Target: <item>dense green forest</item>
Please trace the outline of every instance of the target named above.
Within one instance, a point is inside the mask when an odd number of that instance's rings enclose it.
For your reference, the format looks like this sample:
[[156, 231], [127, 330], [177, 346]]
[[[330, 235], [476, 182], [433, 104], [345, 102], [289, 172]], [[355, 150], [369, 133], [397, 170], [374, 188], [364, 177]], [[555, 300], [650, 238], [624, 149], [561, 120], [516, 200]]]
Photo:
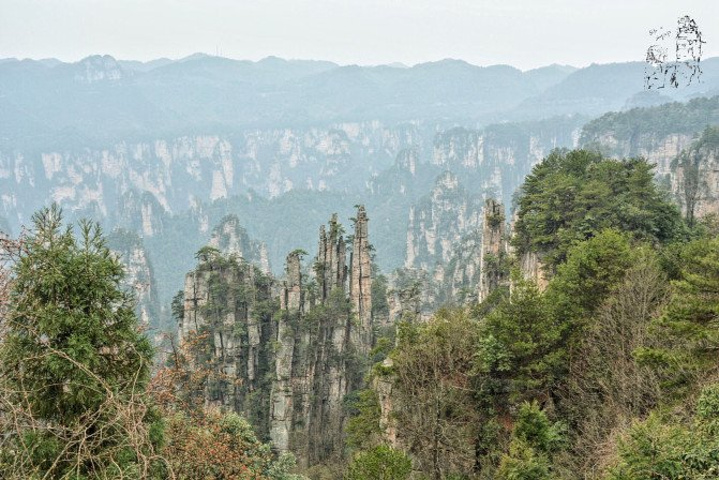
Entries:
[[612, 135], [618, 144], [631, 144], [634, 149], [638, 141], [647, 140], [644, 136], [649, 136], [658, 139], [671, 134], [683, 134], [692, 135], [700, 131], [708, 125], [715, 125], [719, 120], [719, 95], [708, 98], [702, 97], [693, 99], [685, 103], [673, 102], [650, 108], [634, 108], [625, 112], [609, 112], [589, 122], [584, 126], [580, 140], [581, 145], [590, 146], [604, 150], [612, 154], [622, 154], [602, 144], [601, 136], [608, 133]]
[[[588, 151], [555, 152], [534, 168], [519, 193], [514, 242], [517, 252], [539, 252], [551, 281], [543, 291], [513, 268], [510, 289], [500, 289], [481, 305], [439, 311], [428, 324], [405, 322], [398, 327], [398, 343], [373, 371], [375, 385], [392, 384], [392, 412], [387, 420], [397, 432], [391, 444], [411, 456], [417, 478], [493, 478], [510, 479], [593, 478], [619, 479], [682, 478], [715, 478], [719, 462], [714, 426], [719, 418], [716, 379], [717, 314], [719, 294], [719, 245], [715, 220], [707, 218], [690, 230], [678, 210], [654, 185], [651, 166], [641, 159], [610, 160]], [[363, 406], [351, 424], [350, 446], [366, 453], [387, 440], [380, 432], [370, 436], [371, 426], [382, 422], [377, 387], [365, 392]]]
[[287, 472], [295, 465], [293, 456], [272, 454], [270, 445], [259, 441], [247, 420], [233, 413], [206, 409], [198, 390], [222, 380], [187, 366], [193, 355], [203, 352], [204, 338], [199, 334], [195, 344], [185, 346], [190, 353], [176, 349], [164, 368], [153, 369], [153, 347], [140, 328], [134, 312], [134, 297], [121, 287], [125, 269], [110, 249], [98, 224], [83, 221], [74, 229], [64, 223], [60, 209], [55, 206], [38, 212], [33, 218], [33, 231], [18, 241], [2, 239], [2, 281], [0, 285], [0, 313], [3, 319], [0, 352], [0, 431], [0, 475], [5, 479], [162, 479], [173, 478], [196, 479], [221, 478], [290, 480], [298, 477]]
[[[0, 473], [7, 479], [298, 479], [302, 478], [391, 479], [715, 479], [719, 471], [719, 389], [716, 352], [719, 345], [719, 221], [711, 215], [689, 223], [653, 179], [653, 167], [641, 158], [615, 160], [587, 150], [557, 151], [536, 165], [518, 192], [510, 261], [499, 264], [505, 281], [484, 302], [439, 309], [428, 322], [421, 322], [411, 302], [405, 302], [397, 325], [377, 327], [369, 359], [363, 359], [364, 387], [345, 398], [344, 449], [330, 463], [298, 469], [291, 454], [277, 454], [265, 440], [267, 425], [251, 425], [236, 413], [207, 407], [206, 396], [220, 395], [229, 379], [213, 368], [208, 331], [198, 331], [192, 341], [179, 344], [169, 338], [161, 366], [153, 363], [153, 350], [134, 316], [134, 298], [122, 288], [123, 270], [97, 225], [85, 222], [70, 228], [56, 206], [36, 213], [32, 231], [17, 240], [2, 239], [1, 313], [4, 339], [0, 345]], [[225, 326], [227, 297], [263, 326], [286, 314], [272, 297], [272, 279], [241, 261], [207, 246], [197, 253], [198, 273], [210, 278], [203, 314]], [[305, 316], [308, 329], [351, 315], [346, 298], [339, 298]], [[519, 270], [521, 256], [538, 255], [548, 282], [542, 286]], [[387, 314], [388, 282], [375, 273], [373, 313], [378, 316]], [[265, 377], [258, 377], [255, 408], [266, 408], [270, 396]], [[171, 306], [177, 320], [185, 320], [181, 294]], [[283, 347], [269, 342], [262, 346], [260, 357]], [[398, 294], [412, 297], [410, 281]], [[111, 241], [132, 244], [137, 239], [116, 237]]]

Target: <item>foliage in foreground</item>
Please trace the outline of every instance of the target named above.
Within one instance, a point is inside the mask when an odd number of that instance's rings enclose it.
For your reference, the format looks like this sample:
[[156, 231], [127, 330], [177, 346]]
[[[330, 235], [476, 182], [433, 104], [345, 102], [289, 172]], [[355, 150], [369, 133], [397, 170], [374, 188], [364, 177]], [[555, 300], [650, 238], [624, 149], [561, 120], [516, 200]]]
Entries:
[[[389, 356], [395, 364], [373, 370], [393, 381], [393, 415], [399, 444], [411, 455], [415, 469], [433, 480], [448, 478], [556, 479], [603, 478], [618, 480], [651, 478], [692, 479], [716, 478], [719, 461], [715, 431], [714, 386], [699, 392], [708, 379], [717, 378], [719, 335], [719, 245], [712, 222], [688, 227], [652, 181], [652, 167], [641, 159], [609, 160], [589, 151], [555, 152], [534, 169], [520, 193], [516, 245], [520, 253], [536, 252], [545, 263], [549, 283], [544, 290], [515, 275], [509, 291], [476, 308], [441, 311], [426, 325], [407, 325], [400, 328], [399, 343]], [[364, 412], [354, 418], [361, 423]]]
[[163, 440], [162, 423], [145, 394], [152, 358], [152, 350], [146, 337], [139, 331], [132, 297], [122, 290], [123, 267], [111, 254], [97, 225], [82, 221], [77, 239], [71, 228], [63, 226], [61, 212], [56, 206], [39, 212], [33, 217], [34, 231], [25, 240], [11, 275], [12, 284], [8, 311], [4, 313], [0, 362], [0, 399], [2, 403], [0, 451], [0, 466], [3, 478], [63, 478], [71, 479], [116, 478], [150, 478], [163, 470], [158, 452]]
[[182, 479], [199, 479], [276, 480], [290, 480], [303, 478], [288, 473], [294, 466], [294, 457], [286, 455], [276, 459], [269, 446], [258, 440], [251, 426], [245, 419], [234, 413], [224, 414], [217, 412], [208, 412], [201, 416], [189, 417], [181, 411], [167, 418], [167, 427], [168, 443], [164, 453], [175, 476]]
[[[150, 368], [153, 352], [134, 315], [134, 298], [122, 288], [123, 267], [109, 251], [98, 225], [81, 221], [77, 237], [71, 228], [63, 225], [61, 212], [55, 205], [34, 215], [34, 230], [19, 243], [3, 239], [0, 254], [0, 317], [2, 321], [0, 360], [0, 477], [10, 480], [43, 479], [83, 480], [100, 479], [210, 479], [297, 480], [303, 478], [289, 473], [295, 462], [291, 455], [276, 456], [257, 439], [248, 422], [237, 415], [212, 412], [193, 402], [198, 378], [185, 369], [186, 364], [176, 359], [174, 367], [163, 370], [150, 385]], [[179, 397], [186, 401], [178, 401], [177, 392], [184, 388], [188, 391]]]
[[711, 479], [719, 477], [719, 412], [719, 384], [711, 384], [703, 389], [699, 397], [693, 420], [684, 423], [663, 419], [658, 412], [653, 414], [646, 420], [635, 424], [619, 441], [619, 456], [617, 465], [613, 467], [608, 477], [609, 480], [630, 480], [647, 478], [676, 479]]
[[409, 476], [412, 470], [411, 460], [402, 452], [385, 445], [380, 445], [370, 450], [360, 453], [350, 464], [344, 480], [365, 480], [369, 479], [378, 480], [406, 480]]

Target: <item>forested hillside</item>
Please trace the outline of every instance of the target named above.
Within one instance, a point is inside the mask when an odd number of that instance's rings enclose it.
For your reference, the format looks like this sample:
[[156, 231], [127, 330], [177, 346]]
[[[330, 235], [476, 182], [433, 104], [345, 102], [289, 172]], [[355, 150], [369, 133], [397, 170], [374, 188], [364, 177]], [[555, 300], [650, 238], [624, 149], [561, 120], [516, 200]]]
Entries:
[[525, 71], [503, 65], [477, 67], [456, 59], [414, 65], [342, 66], [329, 62], [266, 59], [253, 63], [198, 54], [184, 59], [142, 63], [97, 56], [75, 62], [0, 59], [0, 478], [11, 480], [209, 480], [576, 480], [719, 479], [719, 96], [719, 58], [703, 61], [703, 83], [659, 93], [641, 90], [643, 63], [631, 62], [575, 68], [556, 65]]
[[716, 449], [711, 432], [717, 417], [714, 380], [717, 366], [713, 356], [719, 252], [714, 221], [708, 218], [689, 229], [677, 208], [654, 186], [652, 168], [641, 159], [611, 160], [585, 150], [553, 154], [537, 165], [520, 190], [513, 242], [517, 256], [531, 250], [539, 255], [549, 281], [544, 289], [522, 276], [516, 256], [509, 267], [511, 280], [482, 303], [471, 308], [441, 310], [427, 323], [400, 322], [397, 344], [372, 371], [372, 387], [363, 394], [364, 406], [352, 422], [349, 438], [355, 448], [368, 451], [385, 442], [409, 454], [416, 469], [429, 478], [711, 478], [716, 467]]
[[[111, 243], [121, 256], [109, 255], [101, 233], [86, 223], [77, 232], [65, 231], [57, 208], [36, 215], [34, 230], [19, 243], [4, 240], [4, 252], [14, 269], [6, 270], [8, 337], [0, 351], [6, 367], [5, 382], [20, 382], [8, 374], [16, 363], [51, 355], [23, 374], [21, 391], [8, 383], [3, 391], [33, 398], [31, 411], [12, 410], [13, 425], [3, 442], [2, 467], [12, 475], [61, 474], [77, 467], [90, 479], [142, 470], [141, 478], [162, 478], [175, 471], [183, 478], [202, 478], [207, 467], [216, 479], [242, 470], [259, 478], [287, 479], [297, 454], [300, 471], [312, 478], [568, 478], [711, 478], [718, 461], [714, 426], [718, 419], [715, 347], [719, 291], [719, 228], [712, 214], [689, 220], [655, 182], [654, 167], [641, 158], [612, 159], [588, 150], [554, 151], [533, 168], [519, 190], [511, 231], [489, 201], [482, 216], [481, 273], [494, 276], [487, 293], [423, 318], [411, 282], [394, 293], [372, 267], [367, 214], [359, 207], [348, 243], [336, 216], [320, 232], [319, 250], [310, 270], [302, 266], [303, 250], [288, 253], [286, 278], [275, 280], [247, 261], [262, 263], [260, 249], [231, 216], [216, 230], [211, 244], [197, 252], [197, 264], [172, 306], [181, 335], [166, 345], [165, 366], [150, 377], [146, 340], [111, 331], [65, 336], [85, 314], [69, 306], [85, 297], [80, 292], [97, 292], [102, 302], [129, 301], [120, 291], [122, 254], [139, 258], [137, 237], [116, 234]], [[82, 401], [83, 408], [103, 408], [105, 396], [85, 396], [94, 381], [85, 379], [67, 391], [68, 411], [52, 409], [43, 396], [56, 395], [35, 375], [77, 365], [93, 379], [117, 348], [132, 348], [145, 358], [126, 367], [141, 378], [130, 397], [113, 397], [112, 408], [131, 416], [141, 401], [152, 407], [136, 421], [148, 422], [148, 429], [139, 431], [102, 415], [74, 420], [67, 413]], [[55, 449], [64, 442], [88, 442], [80, 431], [54, 432], [45, 422], [49, 419], [117, 432], [98, 443], [87, 443], [81, 456]], [[102, 372], [97, 385], [108, 392], [125, 384], [127, 378]], [[135, 331], [132, 309], [124, 306], [114, 328]], [[541, 269], [541, 283], [521, 258], [534, 254]], [[695, 149], [699, 156], [712, 137], [708, 129]], [[109, 284], [85, 274], [87, 267], [108, 276]], [[35, 429], [33, 444], [24, 444], [26, 423]], [[36, 276], [59, 267], [68, 277]], [[377, 468], [390, 477], [362, 477]], [[117, 345], [93, 355], [93, 347]], [[251, 420], [258, 438], [246, 423], [238, 413]], [[59, 296], [41, 297], [48, 288]]]

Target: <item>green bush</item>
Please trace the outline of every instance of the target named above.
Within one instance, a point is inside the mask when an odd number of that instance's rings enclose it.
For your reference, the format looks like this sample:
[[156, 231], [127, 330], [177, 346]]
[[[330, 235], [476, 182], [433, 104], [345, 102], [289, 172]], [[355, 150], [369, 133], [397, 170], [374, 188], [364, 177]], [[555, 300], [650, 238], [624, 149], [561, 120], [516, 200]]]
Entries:
[[385, 445], [380, 445], [370, 450], [358, 454], [351, 463], [345, 476], [345, 480], [407, 480], [412, 470], [411, 460], [402, 452]]

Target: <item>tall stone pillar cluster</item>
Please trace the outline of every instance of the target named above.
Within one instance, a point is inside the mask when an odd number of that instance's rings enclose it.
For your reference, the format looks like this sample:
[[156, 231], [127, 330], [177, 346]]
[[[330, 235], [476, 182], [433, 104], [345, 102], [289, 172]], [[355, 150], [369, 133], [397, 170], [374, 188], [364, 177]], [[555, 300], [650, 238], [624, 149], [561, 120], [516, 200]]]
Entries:
[[320, 301], [324, 303], [327, 299], [333, 289], [337, 287], [345, 289], [348, 268], [346, 264], [346, 245], [342, 233], [342, 228], [337, 219], [337, 214], [333, 214], [326, 229], [323, 224], [320, 228], [319, 245], [317, 259], [315, 265], [315, 272], [317, 276], [317, 281], [320, 287]]
[[507, 273], [504, 263], [507, 257], [506, 224], [503, 204], [491, 198], [486, 200], [483, 212], [483, 219], [482, 240], [480, 252], [480, 274], [478, 298], [479, 302], [483, 301], [498, 287], [507, 281]]
[[[252, 418], [258, 431], [270, 439], [278, 451], [292, 451], [305, 466], [331, 460], [333, 456], [340, 455], [344, 447], [343, 429], [347, 414], [343, 400], [349, 393], [362, 387], [365, 360], [373, 341], [372, 294], [372, 264], [367, 215], [364, 207], [359, 206], [355, 220], [353, 241], [348, 242], [335, 213], [327, 225], [320, 227], [317, 254], [310, 265], [303, 265], [304, 250], [295, 250], [287, 256], [284, 279], [270, 281], [271, 285], [260, 292], [254, 279], [260, 270], [235, 257], [223, 257], [203, 263], [186, 277], [183, 318], [180, 322], [180, 336], [187, 341], [200, 330], [212, 345], [209, 365], [224, 381], [219, 389], [222, 399], [217, 401], [217, 387], [207, 386], [207, 401]], [[275, 305], [272, 313], [254, 314], [254, 302], [262, 300]]]
[[346, 415], [343, 404], [344, 396], [361, 387], [362, 372], [357, 371], [358, 357], [365, 356], [372, 347], [371, 249], [368, 236], [368, 218], [364, 207], [359, 207], [355, 221], [349, 266], [347, 260], [347, 243], [336, 214], [332, 215], [327, 225], [320, 226], [317, 254], [311, 267], [303, 277], [299, 253], [293, 252], [287, 258], [286, 276], [280, 293], [282, 314], [278, 323], [276, 344], [278, 349], [271, 397], [270, 436], [277, 449], [293, 451], [305, 465], [324, 461], [342, 450], [343, 442], [342, 433]]

